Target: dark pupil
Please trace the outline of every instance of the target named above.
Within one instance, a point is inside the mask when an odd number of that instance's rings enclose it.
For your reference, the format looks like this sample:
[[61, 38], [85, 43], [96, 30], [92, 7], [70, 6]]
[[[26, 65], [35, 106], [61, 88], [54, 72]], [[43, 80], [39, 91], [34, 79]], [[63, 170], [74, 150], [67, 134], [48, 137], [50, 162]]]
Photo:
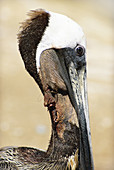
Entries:
[[80, 56], [82, 56], [84, 51], [83, 52], [83, 48], [82, 47], [78, 47], [77, 50], [77, 54]]

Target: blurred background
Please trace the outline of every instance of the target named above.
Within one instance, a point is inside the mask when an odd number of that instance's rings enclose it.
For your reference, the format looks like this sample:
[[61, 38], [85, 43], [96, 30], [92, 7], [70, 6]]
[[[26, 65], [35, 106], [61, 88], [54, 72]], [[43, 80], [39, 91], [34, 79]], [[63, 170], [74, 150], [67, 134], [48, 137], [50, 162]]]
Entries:
[[27, 18], [26, 15], [30, 10], [41, 8], [64, 14], [70, 17], [81, 25], [87, 38], [88, 75], [88, 84], [89, 104], [92, 139], [93, 153], [95, 168], [97, 170], [114, 170], [113, 156], [114, 158], [113, 151], [114, 146], [113, 143], [113, 117], [114, 109], [113, 105], [114, 97], [113, 79], [114, 73], [113, 42], [113, 9], [114, 5], [113, 0], [67, 0], [0, 0], [0, 73], [1, 71], [0, 78], [0, 147], [7, 146], [29, 146], [39, 148], [46, 150], [47, 149], [51, 131], [50, 120], [49, 115], [46, 109], [43, 105], [43, 98], [41, 93], [35, 82], [26, 71], [18, 50], [17, 35], [19, 28], [19, 23], [23, 21]]

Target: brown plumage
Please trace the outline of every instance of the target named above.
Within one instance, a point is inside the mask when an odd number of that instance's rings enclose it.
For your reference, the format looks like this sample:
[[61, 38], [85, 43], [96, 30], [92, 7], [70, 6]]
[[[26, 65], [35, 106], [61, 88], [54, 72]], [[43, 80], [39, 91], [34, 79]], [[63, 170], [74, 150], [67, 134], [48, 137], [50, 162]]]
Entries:
[[[37, 149], [25, 147], [18, 147], [4, 148], [0, 150], [0, 167], [5, 169], [11, 169], [9, 168], [16, 169], [52, 169], [54, 170], [59, 169], [63, 170], [68, 168], [68, 166], [70, 170], [70, 166], [74, 167], [78, 166], [78, 162], [79, 134], [79, 130], [77, 126], [75, 125], [77, 124], [76, 119], [76, 115], [69, 98], [67, 90], [63, 80], [62, 79], [58, 73], [59, 66], [60, 64], [57, 58], [56, 52], [52, 49], [43, 52], [41, 56], [41, 67], [39, 77], [40, 77], [43, 88], [44, 94], [44, 100], [45, 106], [47, 106], [50, 113], [51, 118], [52, 122], [52, 133], [50, 143], [48, 148], [46, 152], [41, 151]], [[74, 164], [75, 161], [75, 166]]]
[[[25, 21], [21, 26], [21, 30], [19, 34], [18, 33], [19, 50], [25, 65], [25, 68], [34, 79], [40, 88], [44, 96], [44, 106], [48, 108], [50, 114], [51, 120], [52, 130], [51, 137], [48, 148], [46, 152], [41, 151], [35, 148], [23, 147], [6, 147], [0, 149], [0, 169], [7, 170], [24, 170], [33, 170], [37, 169], [39, 170], [43, 169], [48, 170], [64, 170], [69, 169], [75, 170], [80, 168], [80, 154], [81, 156], [82, 166], [82, 170], [91, 170], [91, 159], [88, 159], [88, 154], [91, 158], [89, 148], [87, 150], [87, 156], [85, 160], [84, 156], [86, 155], [84, 148], [83, 150], [83, 146], [81, 152], [80, 151], [80, 139], [85, 142], [86, 147], [86, 140], [88, 142], [88, 138], [86, 138], [87, 134], [87, 130], [85, 128], [83, 132], [85, 132], [84, 136], [80, 129], [80, 125], [78, 111], [79, 109], [79, 113], [83, 115], [83, 105], [81, 95], [81, 93], [77, 93], [77, 88], [76, 90], [77, 95], [78, 102], [77, 100], [78, 106], [76, 103], [72, 87], [75, 87], [75, 77], [71, 81], [70, 76], [74, 75], [70, 63], [74, 61], [79, 78], [80, 81], [81, 76], [86, 76], [86, 71], [85, 52], [84, 48], [80, 47], [77, 52], [71, 48], [67, 48], [57, 49], [53, 48], [47, 49], [42, 52], [40, 56], [40, 67], [39, 72], [36, 63], [36, 54], [37, 48], [44, 34], [45, 30], [49, 23], [50, 14], [43, 10], [37, 10], [33, 11], [29, 14], [30, 18]], [[82, 81], [76, 83], [76, 87], [78, 87], [78, 83], [81, 82], [81, 86], [85, 80], [85, 77], [83, 77]], [[85, 125], [85, 121], [82, 128], [82, 131]], [[70, 85], [74, 82], [74, 86]], [[81, 147], [83, 144], [81, 142]], [[83, 157], [83, 153], [85, 154]], [[87, 142], [87, 148], [88, 144]]]

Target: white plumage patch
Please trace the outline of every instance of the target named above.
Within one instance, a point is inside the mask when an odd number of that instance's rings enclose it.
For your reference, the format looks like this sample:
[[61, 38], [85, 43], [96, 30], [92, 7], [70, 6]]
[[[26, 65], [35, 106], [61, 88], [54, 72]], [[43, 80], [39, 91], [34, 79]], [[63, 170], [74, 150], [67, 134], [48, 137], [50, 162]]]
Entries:
[[69, 156], [67, 164], [67, 168], [70, 170], [70, 169], [75, 170], [77, 169], [75, 168], [77, 168], [79, 164], [78, 157], [78, 151], [79, 153], [78, 149], [77, 149], [74, 155]]
[[43, 51], [50, 48], [56, 48], [56, 49], [68, 47], [73, 48], [75, 48], [77, 44], [83, 45], [85, 48], [85, 37], [81, 27], [75, 22], [66, 16], [56, 13], [51, 12], [47, 12], [50, 14], [49, 23], [45, 31], [39, 44], [38, 45], [36, 53], [36, 62], [37, 70], [39, 70], [40, 66], [40, 56]]

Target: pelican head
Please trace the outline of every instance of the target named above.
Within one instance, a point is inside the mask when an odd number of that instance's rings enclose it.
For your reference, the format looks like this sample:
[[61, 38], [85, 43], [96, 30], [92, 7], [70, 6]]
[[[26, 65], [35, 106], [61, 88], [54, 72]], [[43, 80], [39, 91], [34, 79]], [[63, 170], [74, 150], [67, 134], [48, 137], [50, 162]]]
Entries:
[[[77, 141], [74, 140], [73, 143], [77, 143], [77, 146], [74, 147], [72, 153], [68, 151], [68, 157], [72, 156], [74, 152], [74, 148], [80, 150], [78, 151], [79, 169], [82, 170], [94, 170], [93, 163], [91, 144], [91, 138], [89, 122], [87, 91], [86, 77], [87, 73], [86, 64], [86, 43], [85, 36], [81, 27], [75, 22], [69, 18], [63, 15], [43, 10], [37, 10], [29, 12], [30, 18], [23, 23], [21, 27], [21, 30], [18, 36], [19, 42], [19, 49], [26, 68], [29, 73], [35, 80], [39, 86], [44, 96], [44, 103], [48, 108], [50, 112], [52, 120], [52, 126], [54, 133], [61, 141], [65, 141], [70, 144], [70, 139], [72, 140], [73, 133], [69, 134], [65, 131], [69, 131], [75, 126], [75, 130], [78, 129], [78, 132], [74, 132], [75, 136], [74, 137]], [[65, 102], [63, 111], [63, 97]], [[67, 153], [63, 155], [66, 159]], [[50, 141], [53, 142], [53, 136]], [[69, 99], [65, 99], [66, 95]], [[62, 95], [62, 100], [60, 96], [60, 95]], [[67, 109], [65, 111], [65, 105]], [[56, 144], [55, 147], [59, 147]], [[66, 152], [65, 150], [60, 152]], [[68, 107], [68, 102], [70, 103]], [[60, 145], [61, 142], [57, 144]]]

